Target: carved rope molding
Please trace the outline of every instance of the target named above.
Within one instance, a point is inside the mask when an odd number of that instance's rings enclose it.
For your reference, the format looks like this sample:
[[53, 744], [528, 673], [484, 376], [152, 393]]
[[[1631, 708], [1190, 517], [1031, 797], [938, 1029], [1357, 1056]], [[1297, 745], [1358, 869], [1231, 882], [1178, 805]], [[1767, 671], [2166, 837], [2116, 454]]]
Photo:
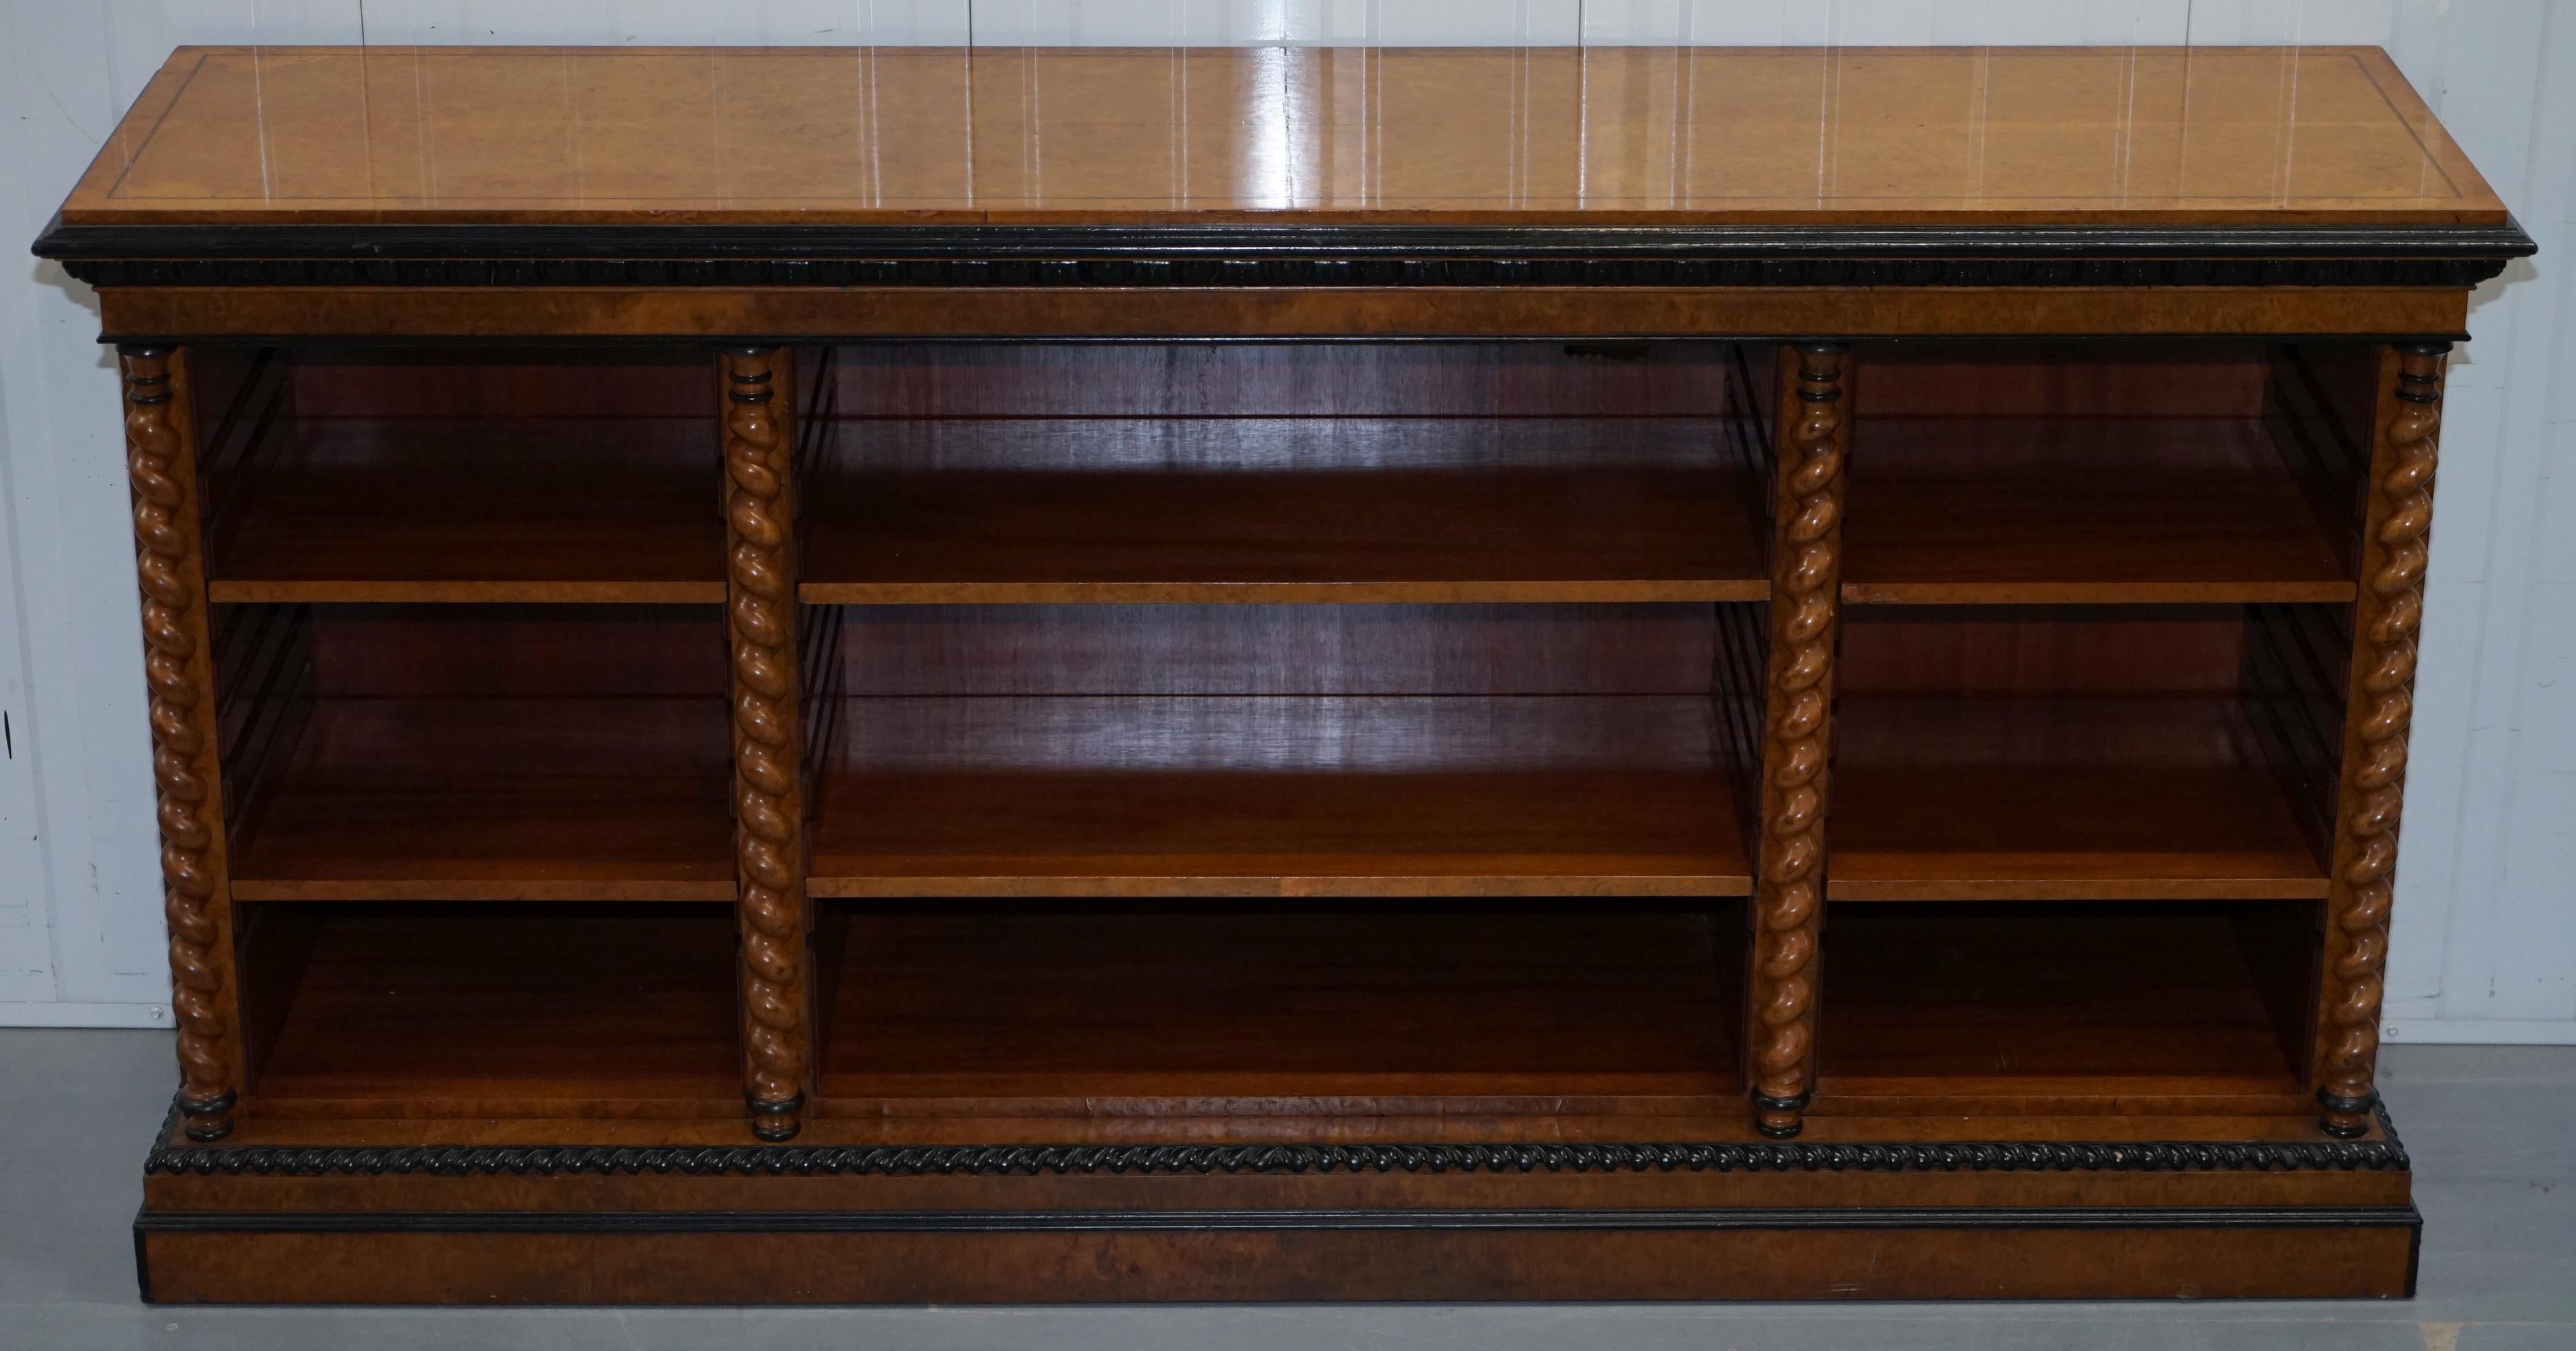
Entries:
[[218, 752], [210, 690], [210, 658], [195, 495], [195, 472], [180, 374], [171, 348], [128, 346], [119, 349], [146, 661], [148, 704], [181, 1084], [176, 1103], [192, 1139], [217, 1140], [231, 1130], [235, 1042], [227, 979]]
[[2446, 343], [2409, 343], [2397, 347], [2395, 376], [2377, 455], [2364, 540], [2363, 577], [2356, 615], [2345, 773], [2332, 906], [2336, 941], [2328, 952], [2335, 989], [2326, 1017], [2326, 1043], [2319, 1093], [2326, 1132], [2346, 1139], [2366, 1132], [2375, 1095], [2375, 1069], [2415, 671], [2428, 555]]
[[1770, 670], [1757, 883], [1755, 1101], [1757, 1126], [1768, 1137], [1797, 1135], [1811, 1090], [1809, 1079], [1816, 986], [1814, 969], [1821, 913], [1826, 785], [1846, 423], [1841, 406], [1845, 350], [1837, 343], [1802, 344], [1783, 400], [1786, 425], [1781, 441], [1770, 638]]
[[797, 777], [795, 626], [787, 442], [780, 414], [780, 353], [771, 348], [727, 352], [720, 359], [725, 399], [722, 457], [725, 475], [724, 513], [728, 530], [728, 607], [732, 663], [736, 841], [747, 1055], [746, 1094], [757, 1136], [782, 1141], [798, 1132], [806, 1058], [800, 793]]
[[147, 1174], [211, 1176], [517, 1176], [670, 1174], [693, 1176], [1304, 1175], [1340, 1173], [1959, 1172], [2165, 1172], [2408, 1171], [2411, 1161], [2384, 1109], [2373, 1109], [2383, 1138], [2366, 1140], [1885, 1142], [1881, 1143], [1669, 1142], [1559, 1144], [800, 1146], [476, 1146], [315, 1147], [171, 1145], [168, 1122], [146, 1162]]

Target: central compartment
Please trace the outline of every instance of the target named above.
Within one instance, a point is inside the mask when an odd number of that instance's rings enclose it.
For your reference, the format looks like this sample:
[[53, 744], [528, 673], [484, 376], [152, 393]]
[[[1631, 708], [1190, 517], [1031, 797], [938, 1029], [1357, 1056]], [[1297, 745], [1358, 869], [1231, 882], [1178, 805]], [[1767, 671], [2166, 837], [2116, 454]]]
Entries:
[[798, 371], [809, 482], [800, 522], [815, 897], [1738, 896], [1751, 889], [1739, 792], [1767, 583], [1764, 399], [1754, 357], [1717, 343], [1586, 348], [1501, 344], [842, 347], [818, 354]]
[[816, 896], [1555, 895], [1745, 895], [1750, 879], [1711, 673], [1717, 629], [1709, 606], [1422, 606], [872, 607], [847, 612], [816, 659], [831, 681], [814, 711], [818, 766], [811, 889]]

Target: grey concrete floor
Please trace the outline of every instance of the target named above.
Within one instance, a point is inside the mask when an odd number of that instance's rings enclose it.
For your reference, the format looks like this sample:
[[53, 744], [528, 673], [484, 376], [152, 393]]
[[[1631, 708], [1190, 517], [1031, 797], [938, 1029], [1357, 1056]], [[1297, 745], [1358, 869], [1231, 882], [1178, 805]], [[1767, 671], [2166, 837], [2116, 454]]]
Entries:
[[1595, 1351], [1993, 1348], [2112, 1348], [2123, 1351], [2331, 1348], [2335, 1351], [2530, 1351], [2576, 1347], [2576, 1048], [2396, 1048], [2385, 1053], [2382, 1083], [2415, 1161], [2417, 1200], [2427, 1222], [2418, 1299], [2406, 1302], [1983, 1305], [1224, 1306], [736, 1310], [169, 1309], [138, 1303], [128, 1225], [139, 1203], [139, 1161], [175, 1081], [169, 1035], [144, 1032], [0, 1031], [0, 1349], [217, 1348], [689, 1348], [750, 1343], [944, 1349], [1042, 1347], [1055, 1351], [1390, 1346], [1487, 1350], [1582, 1345]]

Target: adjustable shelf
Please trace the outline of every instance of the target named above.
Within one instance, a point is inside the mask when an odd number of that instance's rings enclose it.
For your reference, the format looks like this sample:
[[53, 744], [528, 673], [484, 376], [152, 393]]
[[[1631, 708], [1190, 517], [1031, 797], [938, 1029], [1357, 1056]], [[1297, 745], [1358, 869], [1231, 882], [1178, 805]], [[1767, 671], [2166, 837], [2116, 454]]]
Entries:
[[1940, 343], [1869, 348], [1857, 395], [1841, 581], [1843, 599], [1854, 604], [2036, 604], [2347, 603], [2355, 597], [2356, 476], [2364, 454], [2370, 377], [2347, 348], [2247, 343], [2019, 345]]
[[2329, 882], [2300, 803], [2267, 762], [2251, 719], [2233, 698], [2141, 695], [2126, 697], [1845, 698], [1839, 716], [1833, 864], [1827, 893], [1835, 901], [1938, 899], [2322, 898]]
[[808, 506], [801, 595], [808, 604], [1127, 602], [1392, 602], [1747, 601], [1768, 595], [1760, 528], [1742, 470], [1719, 463], [1728, 429], [1715, 419], [1316, 418], [1296, 419], [856, 420], [837, 423], [832, 463]]
[[2329, 892], [2326, 825], [2341, 747], [2342, 704], [2331, 621], [2322, 606], [1927, 607], [1853, 607], [1845, 616], [1827, 895], [1839, 901], [2324, 898]]
[[1712, 703], [1706, 696], [1186, 697], [1113, 698], [847, 698], [834, 714], [841, 746], [820, 779], [809, 890], [817, 896], [1736, 896], [1751, 885], [1729, 780], [1713, 748]]
[[233, 895], [245, 901], [436, 900], [732, 900], [735, 885], [728, 797], [731, 750], [717, 607], [492, 605], [244, 605], [223, 607], [216, 630]]
[[1848, 503], [1842, 597], [1859, 604], [2179, 603], [2184, 602], [2349, 602], [2355, 589], [2345, 547], [2322, 523], [2258, 418], [1952, 418], [1875, 419], [1861, 438]]
[[721, 698], [341, 699], [315, 700], [302, 735], [251, 812], [234, 848], [234, 894], [245, 900], [470, 899], [730, 900], [735, 886], [725, 791], [729, 759], [728, 726]]
[[716, 486], [710, 431], [703, 423], [671, 419], [567, 421], [329, 419], [300, 424], [282, 434], [292, 439], [210, 546], [210, 593], [217, 602], [359, 601], [687, 603], [723, 600], [721, 523], [706, 508]]
[[492, 353], [461, 361], [451, 352], [326, 351], [252, 356], [210, 433], [206, 462], [208, 591], [215, 602], [512, 602], [710, 603], [723, 601], [722, 521], [707, 509], [719, 483], [706, 366], [698, 354]]

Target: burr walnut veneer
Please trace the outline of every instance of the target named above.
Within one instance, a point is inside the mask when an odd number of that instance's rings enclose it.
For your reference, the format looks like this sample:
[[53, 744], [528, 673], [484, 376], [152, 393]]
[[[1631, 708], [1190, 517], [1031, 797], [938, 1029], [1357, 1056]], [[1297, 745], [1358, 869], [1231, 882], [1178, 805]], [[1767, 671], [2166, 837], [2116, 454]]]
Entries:
[[2373, 1074], [2445, 358], [2470, 292], [2531, 244], [2377, 50], [651, 50], [182, 48], [155, 77], [36, 248], [95, 289], [123, 383], [181, 1074], [173, 1115], [149, 1154], [136, 1249], [150, 1300], [427, 1302], [2402, 1295], [2420, 1221]]

